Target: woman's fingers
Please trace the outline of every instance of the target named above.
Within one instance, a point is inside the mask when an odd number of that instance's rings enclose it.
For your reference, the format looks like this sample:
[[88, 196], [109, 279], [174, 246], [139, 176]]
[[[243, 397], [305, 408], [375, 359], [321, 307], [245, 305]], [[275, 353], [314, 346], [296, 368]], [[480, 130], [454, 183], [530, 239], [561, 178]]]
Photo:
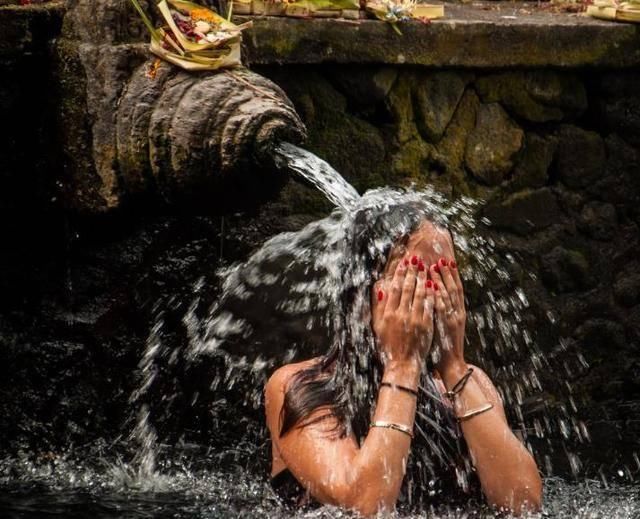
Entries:
[[438, 262], [439, 272], [449, 298], [453, 309], [458, 309], [459, 302], [458, 291], [458, 287], [453, 277], [450, 264], [455, 264], [451, 259], [451, 261], [441, 258]]
[[409, 311], [413, 302], [414, 294], [416, 286], [417, 268], [417, 261], [415, 262], [412, 260], [407, 268], [402, 291], [401, 300], [399, 306], [405, 310]]
[[454, 281], [455, 282], [458, 289], [458, 293], [462, 295], [464, 294], [462, 282], [457, 264], [453, 259], [449, 264]]
[[428, 325], [433, 323], [434, 312], [435, 298], [433, 283], [432, 279], [425, 282], [425, 298], [423, 310], [423, 319]]
[[429, 274], [434, 283], [434, 289], [439, 295], [447, 311], [452, 310], [452, 306], [450, 298], [445, 285], [443, 281], [442, 276], [440, 270], [440, 262], [437, 263], [430, 266]]
[[372, 315], [375, 320], [380, 320], [383, 314], [386, 304], [389, 299], [389, 294], [387, 293], [386, 286], [384, 279], [380, 279], [374, 283], [372, 290]]
[[426, 291], [426, 274], [424, 270], [417, 272], [415, 290], [412, 303], [412, 315], [413, 319], [416, 324], [421, 324], [423, 319], [424, 306]]
[[450, 344], [451, 344], [445, 323], [446, 323], [448, 310], [445, 303], [442, 290], [439, 288], [434, 290], [434, 301], [435, 319], [436, 329], [440, 338], [441, 346], [445, 349], [450, 349]]
[[407, 267], [401, 259], [397, 265], [391, 283], [389, 298], [385, 306], [385, 312], [391, 312], [396, 310], [400, 304], [404, 283], [405, 278], [407, 271]]

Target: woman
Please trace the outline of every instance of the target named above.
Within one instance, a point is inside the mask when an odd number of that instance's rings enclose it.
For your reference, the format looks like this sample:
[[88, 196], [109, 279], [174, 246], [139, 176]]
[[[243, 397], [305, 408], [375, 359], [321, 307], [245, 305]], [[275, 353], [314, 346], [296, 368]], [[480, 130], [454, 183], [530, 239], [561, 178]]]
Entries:
[[[265, 387], [266, 417], [272, 440], [272, 474], [274, 486], [287, 489], [298, 505], [310, 500], [350, 509], [366, 516], [395, 509], [411, 453], [430, 441], [414, 437], [415, 418], [430, 413], [456, 418], [460, 425], [449, 429], [453, 441], [460, 432], [487, 503], [494, 507], [516, 513], [539, 510], [542, 496], [542, 483], [533, 457], [509, 429], [499, 393], [483, 370], [465, 363], [464, 347], [466, 314], [463, 289], [449, 232], [425, 220], [402, 242], [392, 249], [382, 275], [371, 288], [371, 323], [377, 347], [376, 364], [363, 359], [363, 348], [354, 356], [355, 345], [347, 340], [338, 341], [325, 356], [282, 367], [272, 375]], [[427, 395], [425, 399], [440, 402], [440, 408], [421, 404], [426, 387], [438, 387], [440, 395]], [[374, 381], [374, 395], [368, 405], [362, 389]], [[351, 306], [362, 307], [363, 301], [350, 301]], [[431, 431], [420, 428], [428, 439]]]

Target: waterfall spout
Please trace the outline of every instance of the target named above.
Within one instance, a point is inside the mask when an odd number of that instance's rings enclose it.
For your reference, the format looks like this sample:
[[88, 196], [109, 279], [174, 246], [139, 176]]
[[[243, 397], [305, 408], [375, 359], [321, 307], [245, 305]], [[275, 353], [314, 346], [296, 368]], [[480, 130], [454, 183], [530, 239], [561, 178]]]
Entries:
[[281, 168], [298, 174], [316, 187], [336, 206], [346, 210], [353, 207], [361, 197], [355, 189], [334, 169], [326, 162], [312, 153], [290, 143], [282, 142], [275, 147], [274, 154], [276, 164]]

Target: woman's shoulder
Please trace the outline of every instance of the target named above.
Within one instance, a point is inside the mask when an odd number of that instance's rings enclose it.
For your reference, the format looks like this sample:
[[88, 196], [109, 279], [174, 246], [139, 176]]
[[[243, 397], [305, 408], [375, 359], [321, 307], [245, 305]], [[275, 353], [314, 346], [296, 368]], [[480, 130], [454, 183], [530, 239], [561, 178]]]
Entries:
[[287, 364], [277, 369], [266, 382], [264, 390], [265, 404], [265, 412], [267, 420], [267, 424], [272, 433], [280, 428], [280, 416], [284, 401], [284, 397], [288, 383], [298, 372], [311, 366], [320, 360], [317, 358], [313, 358], [302, 362]]
[[313, 358], [303, 361], [284, 365], [274, 371], [274, 372], [267, 381], [265, 387], [265, 392], [269, 393], [274, 391], [283, 392], [291, 379], [299, 372], [310, 367], [321, 360], [318, 358]]

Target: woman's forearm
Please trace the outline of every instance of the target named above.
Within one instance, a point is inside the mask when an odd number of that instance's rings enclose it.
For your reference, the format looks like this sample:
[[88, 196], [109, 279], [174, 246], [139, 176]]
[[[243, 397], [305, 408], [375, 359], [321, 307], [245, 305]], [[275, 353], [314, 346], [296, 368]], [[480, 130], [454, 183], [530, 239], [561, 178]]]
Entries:
[[[392, 511], [397, 500], [405, 473], [407, 460], [411, 444], [411, 437], [403, 432], [383, 427], [371, 427], [353, 463], [354, 482], [351, 507], [366, 515], [376, 514], [380, 508]], [[382, 386], [379, 391], [377, 403], [372, 422], [389, 422], [405, 426], [413, 430], [416, 408], [416, 397], [405, 391]], [[412, 365], [398, 365], [390, 364], [384, 371], [383, 382], [400, 385], [413, 389], [417, 389], [420, 373], [419, 367]]]
[[[540, 510], [542, 494], [542, 485], [536, 464], [529, 452], [515, 436], [507, 424], [497, 393], [486, 376], [482, 377], [476, 372], [471, 376], [464, 389], [456, 398], [455, 411], [458, 416], [482, 408], [489, 402], [494, 403], [494, 407], [488, 411], [461, 422], [461, 427], [481, 483], [484, 494], [491, 505], [518, 513], [524, 510]], [[467, 371], [468, 367], [466, 363], [458, 363], [447, 368], [441, 375], [447, 389], [451, 389]]]

